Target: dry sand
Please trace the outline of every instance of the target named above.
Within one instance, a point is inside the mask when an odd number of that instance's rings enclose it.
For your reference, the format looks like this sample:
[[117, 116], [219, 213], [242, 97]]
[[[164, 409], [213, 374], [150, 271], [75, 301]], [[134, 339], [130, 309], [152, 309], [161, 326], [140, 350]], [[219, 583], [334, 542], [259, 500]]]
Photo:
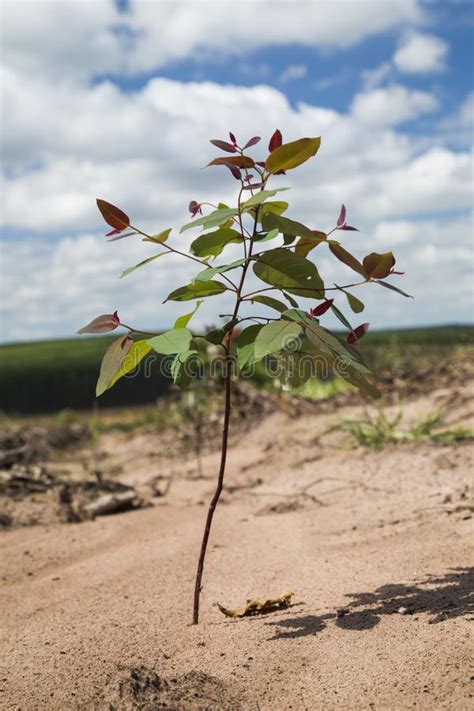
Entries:
[[[472, 448], [467, 443], [449, 446], [426, 443], [392, 446], [379, 452], [341, 449], [341, 434], [314, 439], [334, 418], [326, 414], [292, 418], [280, 412], [269, 416], [231, 447], [224, 497], [216, 516], [205, 570], [201, 624], [190, 627], [193, 580], [207, 503], [212, 493], [219, 454], [204, 457], [205, 478], [197, 478], [193, 457], [181, 463], [160, 455], [159, 440], [150, 435], [106, 435], [101, 444], [111, 465], [124, 467], [120, 480], [146, 490], [146, 482], [154, 475], [175, 473], [168, 495], [155, 499], [153, 507], [76, 524], [41, 525], [8, 530], [0, 534], [2, 635], [1, 709], [238, 709], [252, 711], [363, 709], [473, 709], [472, 639], [469, 635], [474, 617], [473, 562]], [[214, 603], [239, 608], [247, 598], [273, 596], [287, 590], [295, 591], [293, 607], [269, 615], [233, 621], [223, 616]], [[451, 393], [441, 390], [406, 406], [407, 419], [446, 402]], [[464, 400], [451, 404], [451, 422], [468, 424], [469, 407]], [[337, 415], [360, 414], [362, 408], [346, 408]]]

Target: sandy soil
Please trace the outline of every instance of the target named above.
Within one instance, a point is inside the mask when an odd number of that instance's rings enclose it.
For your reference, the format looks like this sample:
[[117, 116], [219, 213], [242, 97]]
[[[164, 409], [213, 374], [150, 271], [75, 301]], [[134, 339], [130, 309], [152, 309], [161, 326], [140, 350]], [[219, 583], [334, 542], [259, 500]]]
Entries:
[[[230, 448], [226, 494], [216, 516], [205, 573], [200, 626], [190, 626], [193, 580], [206, 506], [212, 492], [218, 459], [217, 452], [203, 458], [205, 478], [198, 478], [194, 458], [180, 463], [160, 453], [159, 439], [147, 434], [104, 436], [101, 443], [111, 467], [123, 469], [118, 478], [146, 494], [151, 477], [174, 475], [170, 490], [151, 507], [80, 523], [14, 528], [0, 533], [2, 634], [1, 709], [232, 709], [269, 711], [315, 709], [451, 709], [459, 711], [473, 707], [472, 639], [469, 635], [474, 618], [473, 561], [472, 448], [468, 445], [408, 444], [375, 452], [341, 449], [341, 433], [315, 439], [335, 418], [327, 414], [294, 418], [277, 411]], [[248, 598], [272, 596], [288, 590], [295, 592], [291, 608], [264, 616], [234, 620], [224, 617], [214, 603], [239, 608]], [[451, 400], [448, 422], [469, 424], [469, 401], [442, 390], [406, 405], [407, 420]], [[362, 408], [350, 407], [336, 415], [359, 415]]]

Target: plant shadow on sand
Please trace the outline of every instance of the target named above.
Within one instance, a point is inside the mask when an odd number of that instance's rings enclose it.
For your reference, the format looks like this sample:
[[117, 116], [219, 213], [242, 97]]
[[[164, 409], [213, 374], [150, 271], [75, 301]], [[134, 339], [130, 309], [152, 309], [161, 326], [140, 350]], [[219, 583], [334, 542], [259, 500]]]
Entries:
[[408, 615], [419, 614], [426, 614], [430, 616], [428, 623], [433, 624], [469, 614], [474, 614], [474, 567], [453, 569], [444, 576], [429, 576], [424, 580], [413, 585], [401, 584], [387, 584], [372, 592], [349, 594], [348, 607], [338, 613], [328, 613], [320, 616], [314, 615], [296, 616], [266, 624], [279, 628], [271, 639], [290, 639], [316, 634], [325, 628], [328, 620], [335, 619], [336, 626], [344, 629], [360, 631], [373, 629], [381, 620], [382, 616], [400, 613]]

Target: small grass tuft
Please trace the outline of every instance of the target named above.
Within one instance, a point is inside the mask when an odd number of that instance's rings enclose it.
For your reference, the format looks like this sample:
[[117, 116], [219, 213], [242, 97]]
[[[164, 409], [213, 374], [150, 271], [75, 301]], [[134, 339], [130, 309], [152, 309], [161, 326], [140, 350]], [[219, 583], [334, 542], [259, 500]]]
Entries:
[[390, 418], [382, 407], [378, 407], [375, 416], [366, 411], [360, 419], [343, 419], [323, 432], [322, 435], [337, 431], [344, 432], [349, 435], [349, 446], [354, 447], [358, 446], [374, 450], [379, 450], [390, 444], [400, 444], [418, 441], [426, 441], [450, 444], [474, 439], [474, 430], [460, 426], [455, 428], [439, 429], [443, 419], [443, 414], [437, 410], [430, 412], [421, 420], [412, 424], [406, 429], [399, 429], [403, 418], [403, 412], [401, 408], [394, 417]]

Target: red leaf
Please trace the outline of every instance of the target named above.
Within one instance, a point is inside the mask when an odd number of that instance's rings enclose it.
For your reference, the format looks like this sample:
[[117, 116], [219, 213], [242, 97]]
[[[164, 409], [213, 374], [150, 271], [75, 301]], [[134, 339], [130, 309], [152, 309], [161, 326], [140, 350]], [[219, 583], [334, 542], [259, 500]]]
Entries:
[[348, 225], [344, 225], [339, 228], [339, 229], [347, 231], [359, 231], [358, 228], [353, 227], [353, 226]]
[[364, 323], [359, 326], [347, 336], [347, 341], [349, 344], [353, 344], [362, 338], [367, 332], [369, 328], [369, 323]]
[[247, 190], [258, 189], [262, 187], [263, 187], [264, 184], [262, 183], [258, 183], [254, 184], [250, 184], [243, 186], [242, 190]]
[[189, 203], [188, 208], [189, 212], [193, 215], [191, 216], [194, 217], [199, 213], [202, 214], [201, 204], [194, 200]]
[[120, 321], [117, 310], [112, 314], [106, 314], [98, 316], [85, 326], [77, 331], [78, 334], [91, 333], [102, 333], [114, 330], [120, 325]]
[[310, 315], [313, 317], [321, 316], [322, 315], [328, 311], [333, 303], [334, 299], [330, 299], [325, 301], [316, 307], [310, 310]]
[[211, 140], [210, 139], [211, 145], [212, 144], [224, 151], [230, 152], [231, 153], [235, 153], [237, 149], [236, 149], [235, 145], [232, 145], [227, 142], [221, 140], [215, 139]]
[[218, 165], [235, 166], [241, 168], [252, 168], [255, 166], [255, 162], [250, 157], [246, 156], [238, 156], [226, 157], [222, 157], [214, 159], [207, 166]]
[[256, 164], [257, 165], [261, 167], [265, 168], [265, 162], [263, 161], [257, 161]]
[[241, 180], [241, 173], [239, 169], [239, 168], [236, 167], [231, 165], [229, 165], [227, 166], [232, 174], [237, 180]]
[[268, 149], [270, 153], [278, 147], [282, 145], [282, 135], [280, 131], [281, 130], [276, 129], [269, 142]]
[[247, 142], [244, 146], [243, 149], [245, 149], [252, 146], [257, 144], [261, 139], [261, 137], [259, 136], [255, 136], [250, 139]]
[[337, 225], [338, 227], [342, 227], [344, 225], [346, 217], [346, 209], [344, 204], [342, 204], [340, 213], [337, 221]]
[[229, 136], [231, 140], [231, 142], [235, 145], [237, 145], [237, 141], [235, 135], [231, 132], [229, 132]]
[[112, 227], [119, 232], [130, 226], [130, 219], [124, 212], [115, 206], [101, 199], [96, 200], [98, 208], [106, 222]]

